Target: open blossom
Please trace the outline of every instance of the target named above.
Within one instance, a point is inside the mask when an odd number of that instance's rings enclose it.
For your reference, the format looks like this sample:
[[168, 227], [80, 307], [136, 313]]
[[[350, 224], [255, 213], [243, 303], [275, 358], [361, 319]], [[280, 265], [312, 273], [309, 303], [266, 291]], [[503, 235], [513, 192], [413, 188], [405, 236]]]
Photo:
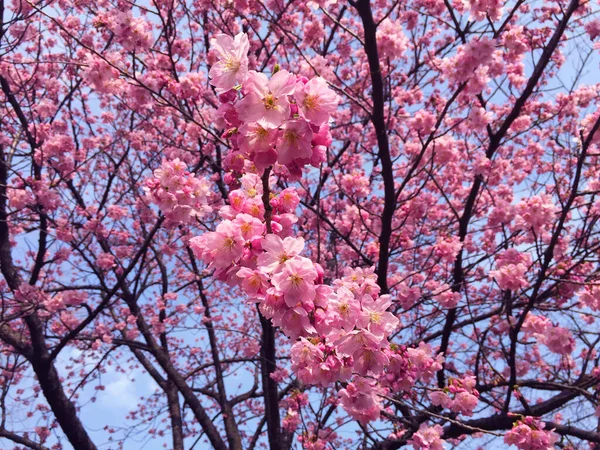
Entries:
[[472, 393], [465, 391], [463, 391], [456, 394], [451, 408], [454, 412], [466, 415], [467, 416], [471, 416], [475, 407], [477, 406], [478, 402], [478, 397]]
[[304, 239], [288, 237], [282, 239], [278, 236], [273, 234], [269, 234], [263, 238], [262, 244], [262, 248], [265, 252], [258, 257], [257, 264], [263, 272], [269, 273], [281, 270], [285, 262], [300, 254], [304, 247]]
[[281, 271], [275, 274], [272, 279], [272, 283], [278, 290], [284, 294], [285, 301], [290, 307], [294, 307], [299, 303], [305, 303], [313, 301], [316, 295], [314, 282], [317, 277], [317, 273], [312, 262], [305, 258], [296, 256], [292, 259], [285, 262]]
[[327, 86], [327, 82], [321, 77], [317, 77], [310, 80], [304, 84], [300, 82], [296, 86], [294, 94], [298, 107], [304, 118], [314, 125], [320, 125], [327, 122], [330, 116], [337, 108], [339, 101], [339, 97]]
[[312, 146], [311, 144], [313, 133], [307, 122], [302, 120], [291, 120], [285, 122], [281, 128], [281, 134], [277, 146], [277, 150], [279, 154], [278, 162], [282, 164], [288, 164], [297, 159], [310, 159], [312, 152]]
[[399, 323], [399, 319], [387, 310], [391, 304], [391, 300], [389, 296], [382, 296], [375, 300], [371, 299], [367, 299], [362, 302], [362, 312], [357, 324], [362, 328], [366, 328], [377, 337], [382, 339], [386, 336], [389, 336], [397, 327]]
[[444, 289], [440, 292], [439, 288], [434, 294], [433, 299], [440, 304], [443, 308], [454, 308], [459, 304], [462, 295], [458, 292], [452, 292], [447, 285], [443, 285]]
[[475, 20], [480, 21], [485, 20], [489, 17], [491, 20], [495, 21], [500, 19], [502, 15], [502, 9], [504, 2], [497, 0], [470, 0], [469, 2], [471, 9], [471, 15]]
[[435, 253], [442, 261], [450, 263], [453, 262], [456, 256], [462, 247], [462, 244], [457, 236], [452, 237], [448, 237], [436, 243], [435, 248]]
[[600, 19], [594, 19], [592, 20], [591, 20], [585, 24], [585, 30], [588, 34], [589, 35], [591, 40], [595, 40], [599, 35], [600, 37]]
[[359, 329], [350, 332], [341, 337], [336, 343], [338, 352], [339, 354], [347, 356], [359, 357], [364, 350], [379, 350], [381, 342], [381, 340], [373, 334], [368, 331], [363, 329]]
[[195, 237], [190, 240], [190, 245], [196, 256], [218, 269], [227, 267], [236, 262], [241, 258], [245, 241], [242, 236], [238, 227], [228, 220], [224, 220], [219, 224], [214, 232], [210, 232], [198, 237]]
[[247, 294], [252, 296], [257, 295], [264, 295], [269, 286], [268, 281], [266, 275], [260, 272], [261, 271], [252, 270], [243, 266], [235, 275], [241, 279], [242, 287]]
[[245, 123], [240, 127], [239, 132], [238, 143], [241, 151], [249, 154], [266, 152], [272, 148], [277, 134], [277, 129], [268, 123], [264, 121]]
[[87, 67], [83, 75], [84, 79], [93, 86], [96, 92], [103, 93], [113, 93], [119, 86], [119, 73], [117, 69], [113, 67], [106, 61], [98, 57], [92, 56], [88, 56], [87, 63]]
[[384, 368], [388, 366], [390, 361], [385, 352], [380, 349], [375, 349], [367, 347], [362, 347], [353, 353], [354, 369], [357, 373], [365, 376], [369, 374], [378, 374], [383, 372]]
[[113, 15], [107, 15], [105, 18], [107, 25], [115, 35], [119, 43], [127, 50], [131, 51], [148, 49], [152, 44], [151, 24], [142, 17], [134, 18], [131, 11], [124, 12], [118, 11]]
[[582, 303], [594, 311], [600, 310], [600, 286], [586, 286], [584, 290], [578, 295]]
[[479, 401], [479, 392], [474, 388], [476, 383], [475, 377], [468, 376], [460, 380], [452, 378], [449, 381], [448, 387], [443, 390], [433, 391], [428, 395], [433, 405], [438, 405], [451, 410], [456, 413], [471, 416]]
[[354, 328], [361, 313], [361, 307], [359, 302], [351, 291], [347, 287], [341, 286], [336, 292], [336, 296], [329, 301], [328, 305], [328, 311], [331, 323], [335, 328], [350, 331]]
[[233, 37], [223, 34], [219, 34], [210, 40], [211, 47], [217, 54], [218, 61], [212, 66], [209, 72], [209, 76], [211, 79], [211, 84], [216, 87], [218, 91], [227, 91], [244, 82], [248, 74], [248, 57], [249, 43], [248, 36], [244, 33], [240, 33]]
[[393, 21], [386, 17], [379, 25], [377, 29], [377, 43], [380, 55], [390, 58], [392, 60], [401, 56], [405, 53], [409, 46], [409, 42], [402, 30], [401, 23]]
[[246, 95], [236, 106], [240, 120], [247, 122], [265, 121], [265, 123], [275, 127], [280, 126], [290, 115], [290, 105], [287, 96], [293, 94], [296, 82], [296, 77], [285, 70], [281, 70], [272, 76], [270, 80], [264, 74], [253, 71], [249, 72], [244, 88]]
[[420, 341], [418, 348], [410, 348], [406, 350], [408, 359], [419, 375], [419, 377], [426, 381], [430, 380], [434, 375], [438, 371], [442, 368], [442, 364], [445, 358], [440, 354], [434, 357], [432, 349], [430, 345]]

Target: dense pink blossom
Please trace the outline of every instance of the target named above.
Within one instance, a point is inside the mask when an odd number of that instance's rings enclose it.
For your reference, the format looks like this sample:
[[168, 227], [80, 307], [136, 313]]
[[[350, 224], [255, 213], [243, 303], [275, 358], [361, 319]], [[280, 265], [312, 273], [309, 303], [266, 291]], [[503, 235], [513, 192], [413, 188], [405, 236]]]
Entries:
[[444, 450], [444, 445], [445, 441], [440, 437], [443, 435], [443, 428], [439, 425], [429, 426], [426, 424], [421, 424], [418, 431], [411, 438], [410, 442], [415, 450]]
[[504, 438], [504, 442], [509, 445], [514, 445], [520, 450], [552, 450], [556, 441], [558, 441], [558, 435], [552, 431], [546, 430], [544, 422], [532, 417], [527, 417], [517, 421], [511, 430], [507, 432]]

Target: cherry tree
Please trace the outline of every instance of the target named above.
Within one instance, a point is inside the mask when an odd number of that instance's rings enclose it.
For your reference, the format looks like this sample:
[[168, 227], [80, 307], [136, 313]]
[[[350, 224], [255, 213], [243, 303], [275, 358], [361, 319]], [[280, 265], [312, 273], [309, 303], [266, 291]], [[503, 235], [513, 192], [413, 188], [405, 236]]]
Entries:
[[[243, 0], [61, 1], [0, 0], [0, 368], [0, 442], [3, 448], [96, 450], [142, 448], [200, 449], [377, 449], [512, 448], [527, 450], [600, 448], [600, 369], [598, 364], [600, 293], [600, 86], [597, 82], [600, 22], [597, 3], [583, 0], [530, 1], [434, 0]], [[153, 386], [121, 422], [106, 414], [89, 421], [106, 390], [107, 373], [127, 379], [138, 373]]]

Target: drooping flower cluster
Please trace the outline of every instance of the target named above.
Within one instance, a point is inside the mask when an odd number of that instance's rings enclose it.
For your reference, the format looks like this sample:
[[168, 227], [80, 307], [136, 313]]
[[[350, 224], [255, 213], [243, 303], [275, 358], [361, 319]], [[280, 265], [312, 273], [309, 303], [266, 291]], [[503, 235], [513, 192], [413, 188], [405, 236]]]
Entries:
[[[353, 374], [358, 376], [354, 382], [372, 386], [371, 390], [346, 388], [340, 395], [345, 405], [357, 404], [347, 410], [359, 420], [375, 419], [379, 413], [381, 387], [371, 384], [361, 377], [381, 374], [389, 363], [389, 345], [387, 339], [400, 322], [388, 309], [391, 304], [390, 296], [380, 296], [373, 269], [349, 269], [345, 276], [329, 285], [323, 283], [323, 270], [320, 265], [301, 255], [304, 248], [304, 239], [290, 237], [291, 227], [298, 217], [291, 213], [298, 205], [298, 196], [293, 190], [287, 189], [269, 199], [272, 212], [270, 226], [273, 233], [267, 233], [262, 202], [263, 185], [256, 174], [246, 174], [241, 177], [240, 189], [232, 191], [229, 197], [230, 204], [220, 209], [222, 219], [215, 230], [190, 239], [190, 246], [196, 255], [216, 271], [216, 275], [231, 284], [239, 286], [251, 300], [257, 302], [261, 313], [293, 340], [299, 339], [291, 348], [292, 368], [302, 383], [327, 385], [338, 380], [349, 380]], [[363, 411], [365, 402], [371, 405], [367, 411]]]
[[559, 436], [551, 430], [544, 430], [546, 424], [533, 417], [528, 416], [516, 422], [511, 430], [506, 433], [504, 438], [504, 442], [510, 445], [514, 445], [520, 450], [552, 450], [554, 447], [554, 443], [558, 440]]
[[196, 177], [188, 171], [185, 163], [177, 158], [172, 161], [164, 160], [160, 168], [154, 171], [154, 177], [147, 180], [145, 189], [152, 202], [157, 204], [167, 219], [175, 223], [190, 223], [197, 217], [201, 217], [212, 209], [207, 205], [210, 192], [210, 187], [207, 181]]
[[239, 159], [240, 155], [251, 160], [260, 171], [276, 163], [283, 165], [295, 176], [299, 176], [302, 167], [308, 164], [317, 165], [324, 161], [326, 148], [332, 143], [328, 124], [331, 114], [337, 109], [338, 97], [327, 85], [326, 81], [319, 77], [310, 80], [276, 68], [270, 79], [264, 74], [248, 69], [248, 38], [240, 34], [233, 38], [225, 35], [219, 35], [212, 41], [218, 60], [210, 70], [211, 82], [221, 94], [218, 123], [228, 130], [226, 134], [233, 148], [226, 160], [231, 170], [241, 170], [243, 158]]

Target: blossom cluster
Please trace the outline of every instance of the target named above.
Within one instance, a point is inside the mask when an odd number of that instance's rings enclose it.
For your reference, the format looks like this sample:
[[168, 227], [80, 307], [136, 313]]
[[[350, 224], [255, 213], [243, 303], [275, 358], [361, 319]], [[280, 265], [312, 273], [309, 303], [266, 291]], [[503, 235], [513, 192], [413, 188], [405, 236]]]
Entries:
[[331, 141], [328, 123], [332, 113], [336, 110], [339, 98], [328, 86], [326, 81], [320, 77], [309, 79], [276, 68], [270, 78], [264, 74], [248, 69], [248, 37], [244, 34], [239, 34], [233, 38], [225, 35], [218, 35], [211, 42], [218, 59], [210, 71], [211, 83], [220, 94], [221, 105], [218, 111], [218, 125], [227, 129], [225, 136], [229, 138], [232, 148], [226, 160], [231, 170], [240, 170], [245, 158], [250, 159], [259, 171], [277, 163], [286, 166], [291, 174], [299, 176], [306, 163], [316, 166], [325, 160], [325, 152]]
[[506, 433], [504, 438], [504, 442], [510, 445], [514, 445], [520, 450], [549, 450], [554, 449], [554, 444], [558, 439], [558, 435], [550, 430], [544, 430], [545, 424], [538, 419], [528, 416], [516, 422], [511, 430]]
[[[457, 413], [463, 414], [467, 416], [471, 416], [475, 407], [477, 406], [479, 393], [475, 388], [476, 380], [474, 376], [468, 376], [461, 380], [457, 379], [450, 379], [447, 387], [443, 390], [437, 390], [430, 393], [429, 397], [434, 405], [438, 405]], [[454, 395], [451, 398], [450, 394]]]
[[527, 277], [528, 268], [531, 263], [531, 256], [527, 253], [522, 253], [514, 249], [509, 249], [500, 253], [495, 260], [497, 269], [490, 271], [490, 276], [494, 278], [501, 289], [516, 291], [527, 286], [528, 282]]
[[[329, 285], [324, 283], [324, 271], [320, 265], [301, 255], [304, 248], [304, 239], [290, 236], [296, 217], [292, 212], [298, 204], [298, 195], [289, 188], [269, 200], [272, 211], [270, 225], [272, 233], [267, 233], [262, 202], [263, 189], [260, 178], [255, 174], [246, 174], [241, 177], [240, 188], [230, 193], [230, 204], [220, 209], [222, 220], [213, 231], [190, 239], [190, 246], [195, 254], [216, 271], [216, 275], [233, 285], [238, 285], [251, 300], [258, 303], [261, 313], [295, 342], [291, 349], [292, 368], [302, 383], [326, 385], [336, 381], [348, 381], [353, 374], [359, 377], [339, 393], [347, 410], [359, 420], [375, 420], [379, 414], [381, 400], [377, 397], [383, 390], [363, 377], [381, 374], [390, 362], [388, 338], [398, 325], [398, 319], [387, 310], [392, 303], [388, 295], [380, 295], [373, 269], [349, 269], [345, 276]], [[363, 387], [354, 389], [357, 383]]]
[[171, 161], [164, 160], [160, 168], [154, 171], [154, 177], [147, 180], [145, 189], [152, 202], [156, 203], [161, 209], [167, 219], [175, 223], [189, 223], [197, 217], [201, 217], [212, 209], [207, 205], [210, 192], [210, 187], [207, 181], [196, 177], [188, 171], [185, 163], [177, 158]]
[[554, 353], [561, 355], [567, 355], [571, 353], [575, 350], [575, 340], [568, 329], [554, 324], [548, 319], [543, 317], [529, 314], [526, 319], [523, 326], [523, 330], [528, 334], [536, 338], [538, 342], [548, 347], [548, 349]]
[[414, 434], [409, 442], [415, 450], [444, 450], [444, 443], [445, 441], [440, 438], [443, 434], [443, 428], [439, 425], [429, 426], [426, 424], [421, 424], [418, 431]]

